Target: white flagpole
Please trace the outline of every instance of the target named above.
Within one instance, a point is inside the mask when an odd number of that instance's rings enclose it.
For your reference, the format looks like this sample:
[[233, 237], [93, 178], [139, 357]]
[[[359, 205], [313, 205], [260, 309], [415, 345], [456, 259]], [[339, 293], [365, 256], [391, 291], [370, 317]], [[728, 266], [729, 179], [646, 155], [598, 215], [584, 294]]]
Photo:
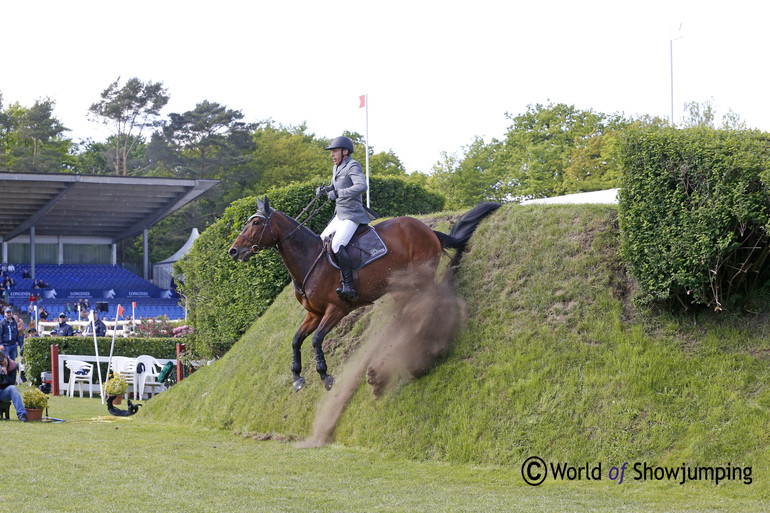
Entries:
[[95, 349], [95, 353], [97, 361], [96, 363], [98, 374], [101, 400], [102, 404], [105, 404], [104, 391], [103, 387], [103, 383], [99, 361], [99, 353], [98, 349], [97, 336], [95, 331], [94, 318], [94, 313], [92, 309], [89, 315], [89, 319], [93, 336], [94, 343]]
[[[110, 351], [108, 362], [108, 374], [111, 368], [111, 363], [113, 355], [115, 338], [117, 330], [118, 324], [118, 319], [121, 306], [119, 304], [116, 314], [115, 320], [115, 324], [113, 329], [113, 333]], [[109, 375], [108, 378], [109, 380]]]
[[368, 93], [364, 95], [365, 103], [365, 110], [366, 124], [365, 129], [366, 151], [366, 179], [367, 189], [366, 194], [367, 208], [370, 208], [369, 178], [369, 146], [368, 123], [368, 110], [369, 108]]

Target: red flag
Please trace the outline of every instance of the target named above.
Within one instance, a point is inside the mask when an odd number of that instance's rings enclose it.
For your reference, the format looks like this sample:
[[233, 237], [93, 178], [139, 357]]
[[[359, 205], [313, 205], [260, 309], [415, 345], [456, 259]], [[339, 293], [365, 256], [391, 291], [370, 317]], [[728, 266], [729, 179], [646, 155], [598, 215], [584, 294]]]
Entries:
[[360, 102], [359, 108], [364, 108], [366, 105], [366, 95], [361, 95], [359, 96]]
[[124, 312], [124, 308], [120, 305], [118, 305], [117, 313], [119, 317], [122, 317]]
[[132, 307], [135, 308], [136, 308], [136, 302], [132, 302]]

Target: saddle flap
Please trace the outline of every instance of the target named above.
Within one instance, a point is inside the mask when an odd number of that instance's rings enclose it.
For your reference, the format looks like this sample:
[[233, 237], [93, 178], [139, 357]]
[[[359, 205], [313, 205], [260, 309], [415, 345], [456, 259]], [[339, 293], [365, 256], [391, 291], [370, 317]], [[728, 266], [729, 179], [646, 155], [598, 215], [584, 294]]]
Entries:
[[[353, 270], [358, 270], [387, 254], [388, 250], [386, 246], [375, 229], [367, 225], [361, 225], [357, 230], [350, 242], [346, 246], [348, 255], [350, 258]], [[327, 245], [327, 257], [330, 263], [334, 268], [339, 269], [331, 249], [331, 245]]]

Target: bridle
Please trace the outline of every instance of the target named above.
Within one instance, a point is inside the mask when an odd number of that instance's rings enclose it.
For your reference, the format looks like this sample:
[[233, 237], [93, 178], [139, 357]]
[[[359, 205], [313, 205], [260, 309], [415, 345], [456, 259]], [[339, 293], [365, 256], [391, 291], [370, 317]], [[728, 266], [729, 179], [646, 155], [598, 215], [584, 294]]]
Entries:
[[[258, 212], [249, 217], [246, 223], [246, 227], [253, 219], [258, 218], [262, 219], [264, 223], [260, 231], [256, 242], [241, 232], [236, 239], [241, 238], [251, 245], [251, 250], [254, 254], [267, 247], [260, 244], [265, 234], [266, 229], [270, 229], [270, 234], [276, 242], [272, 245], [278, 246], [282, 242], [287, 239], [319, 213], [329, 200], [328, 199], [310, 213], [304, 221], [298, 223], [296, 227], [283, 237], [277, 238], [270, 223], [272, 217], [276, 209], [269, 209], [266, 216], [262, 215]], [[297, 217], [301, 217], [319, 198], [321, 194], [317, 194], [311, 201], [300, 213]]]

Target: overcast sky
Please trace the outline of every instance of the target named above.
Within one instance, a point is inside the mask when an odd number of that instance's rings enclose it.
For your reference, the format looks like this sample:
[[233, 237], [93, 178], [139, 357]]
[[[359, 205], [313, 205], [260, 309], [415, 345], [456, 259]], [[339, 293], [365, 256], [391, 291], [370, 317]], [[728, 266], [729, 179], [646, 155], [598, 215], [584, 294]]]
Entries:
[[207, 1], [135, 0], [131, 2], [37, 0], [0, 2], [1, 31], [0, 86], [5, 105], [16, 102], [30, 107], [36, 99], [50, 97], [56, 101], [55, 116], [71, 129], [70, 138], [103, 140], [109, 134], [102, 125], [88, 120], [88, 108], [117, 76], [164, 83], [172, 98], [163, 113], [186, 112], [205, 99], [243, 112], [249, 122], [269, 119], [287, 126], [306, 122], [309, 132], [329, 139], [347, 130], [365, 133], [365, 109], [359, 109], [359, 95], [369, 94], [369, 140], [375, 151], [394, 150], [409, 171], [429, 171], [444, 151], [457, 154], [476, 137], [501, 139], [510, 123], [504, 114], [521, 115], [529, 105], [551, 101], [611, 114], [671, 116], [670, 39], [683, 36], [673, 42], [675, 120], [682, 120], [684, 102], [713, 100], [719, 118], [731, 108], [751, 127], [770, 132], [770, 108], [766, 54], [770, 50], [769, 3], [758, 1], [524, 1], [498, 0], [450, 1], [365, 1], [227, 0]]

